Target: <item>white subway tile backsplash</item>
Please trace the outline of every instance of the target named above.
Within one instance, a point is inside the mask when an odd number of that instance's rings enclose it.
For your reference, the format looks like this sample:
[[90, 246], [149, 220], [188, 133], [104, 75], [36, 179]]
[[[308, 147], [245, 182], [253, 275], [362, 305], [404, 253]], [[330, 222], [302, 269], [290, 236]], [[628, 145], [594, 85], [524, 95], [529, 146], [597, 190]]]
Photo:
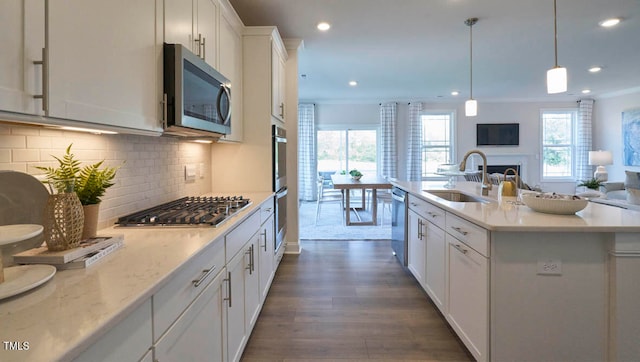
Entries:
[[173, 138], [137, 136], [129, 135], [97, 135], [62, 131], [33, 127], [1, 124], [0, 129], [0, 170], [13, 170], [35, 174], [43, 174], [33, 166], [50, 166], [55, 167], [59, 164], [50, 155], [62, 156], [69, 144], [73, 143], [72, 150], [77, 159], [85, 163], [94, 163], [104, 159], [106, 164], [113, 166], [121, 165], [113, 187], [107, 190], [100, 208], [99, 228], [111, 226], [121, 216], [149, 207], [184, 196], [199, 195], [211, 192], [211, 178], [209, 174], [202, 179], [198, 178], [193, 182], [187, 184], [184, 179], [184, 164], [189, 163], [204, 163], [209, 165], [211, 161], [210, 145], [202, 145]]

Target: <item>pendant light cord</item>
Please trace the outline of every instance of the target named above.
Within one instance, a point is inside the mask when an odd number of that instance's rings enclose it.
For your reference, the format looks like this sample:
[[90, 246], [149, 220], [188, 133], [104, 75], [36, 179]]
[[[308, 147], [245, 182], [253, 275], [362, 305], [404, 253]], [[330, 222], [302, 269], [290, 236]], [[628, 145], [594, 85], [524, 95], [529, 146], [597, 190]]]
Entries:
[[478, 18], [469, 18], [464, 22], [470, 29], [470, 82], [470, 99], [473, 99], [473, 92], [472, 94], [473, 86], [473, 37], [472, 30], [473, 26], [478, 20]]
[[558, 44], [557, 23], [557, 0], [554, 0], [554, 45], [555, 63], [555, 67], [558, 68]]

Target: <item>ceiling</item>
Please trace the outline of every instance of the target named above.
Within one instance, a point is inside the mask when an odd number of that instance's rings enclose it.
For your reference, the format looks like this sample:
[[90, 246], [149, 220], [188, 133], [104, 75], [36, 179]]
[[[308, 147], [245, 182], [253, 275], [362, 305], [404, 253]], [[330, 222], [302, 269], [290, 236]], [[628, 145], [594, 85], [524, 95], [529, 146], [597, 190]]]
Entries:
[[[304, 47], [299, 53], [299, 97], [301, 101], [354, 103], [394, 101], [461, 102], [469, 97], [469, 27], [463, 23], [467, 18], [476, 17], [480, 19], [473, 27], [473, 97], [479, 101], [567, 101], [583, 97], [582, 89], [591, 89], [590, 97], [605, 96], [640, 89], [640, 0], [558, 0], [558, 63], [568, 70], [568, 93], [551, 95], [546, 94], [546, 71], [554, 66], [553, 0], [234, 0], [230, 0], [245, 25], [276, 25], [282, 37], [303, 39]], [[598, 22], [610, 17], [621, 17], [623, 22], [612, 28], [599, 27]], [[328, 21], [332, 26], [328, 32], [321, 32], [315, 28], [319, 21]], [[588, 68], [597, 65], [603, 68], [600, 73], [589, 73]], [[352, 80], [359, 82], [355, 88], [347, 84]], [[457, 96], [450, 95], [453, 89], [461, 93]]]

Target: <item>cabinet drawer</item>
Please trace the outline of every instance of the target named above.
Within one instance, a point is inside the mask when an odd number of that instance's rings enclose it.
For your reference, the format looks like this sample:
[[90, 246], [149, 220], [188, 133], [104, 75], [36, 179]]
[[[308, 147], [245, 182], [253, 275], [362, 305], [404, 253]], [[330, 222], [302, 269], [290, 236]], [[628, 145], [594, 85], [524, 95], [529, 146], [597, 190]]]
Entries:
[[481, 227], [459, 217], [450, 213], [446, 213], [446, 232], [458, 239], [462, 241], [485, 257], [489, 257], [489, 250], [488, 246], [489, 234], [488, 230]]
[[257, 233], [261, 224], [261, 211], [257, 211], [252, 214], [244, 221], [237, 226], [225, 236], [226, 252], [226, 262], [228, 263], [256, 232]]
[[173, 279], [153, 296], [154, 342], [158, 340], [185, 309], [205, 288], [218, 273], [224, 269], [225, 261], [224, 244], [224, 240], [220, 238], [207, 247], [207, 248], [187, 262], [179, 272], [175, 275]]
[[261, 203], [260, 210], [260, 221], [261, 225], [265, 223], [269, 218], [270, 216], [274, 214], [274, 202], [273, 198], [270, 198], [270, 199], [262, 204]]
[[442, 209], [426, 201], [409, 194], [408, 197], [408, 202], [409, 208], [416, 212], [424, 219], [430, 222], [439, 227], [444, 229], [445, 225], [445, 211]]

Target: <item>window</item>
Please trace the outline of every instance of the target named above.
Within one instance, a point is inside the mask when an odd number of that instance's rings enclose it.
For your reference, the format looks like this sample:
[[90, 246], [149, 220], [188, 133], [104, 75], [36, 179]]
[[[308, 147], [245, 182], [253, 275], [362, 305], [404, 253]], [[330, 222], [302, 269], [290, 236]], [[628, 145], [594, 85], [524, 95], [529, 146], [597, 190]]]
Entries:
[[352, 130], [317, 130], [317, 144], [318, 172], [323, 175], [329, 175], [336, 172], [347, 171], [357, 169], [366, 175], [374, 176], [377, 175], [377, 129], [362, 129]]
[[453, 163], [455, 156], [454, 151], [453, 136], [454, 126], [453, 128], [454, 116], [453, 112], [428, 112], [421, 115], [422, 137], [423, 142], [422, 147], [422, 174], [423, 178], [430, 177], [440, 177], [435, 175], [438, 165], [442, 164]]
[[542, 138], [542, 179], [547, 181], [554, 180], [571, 180], [575, 178], [575, 153], [577, 110], [572, 109], [570, 110], [545, 110], [541, 112]]

